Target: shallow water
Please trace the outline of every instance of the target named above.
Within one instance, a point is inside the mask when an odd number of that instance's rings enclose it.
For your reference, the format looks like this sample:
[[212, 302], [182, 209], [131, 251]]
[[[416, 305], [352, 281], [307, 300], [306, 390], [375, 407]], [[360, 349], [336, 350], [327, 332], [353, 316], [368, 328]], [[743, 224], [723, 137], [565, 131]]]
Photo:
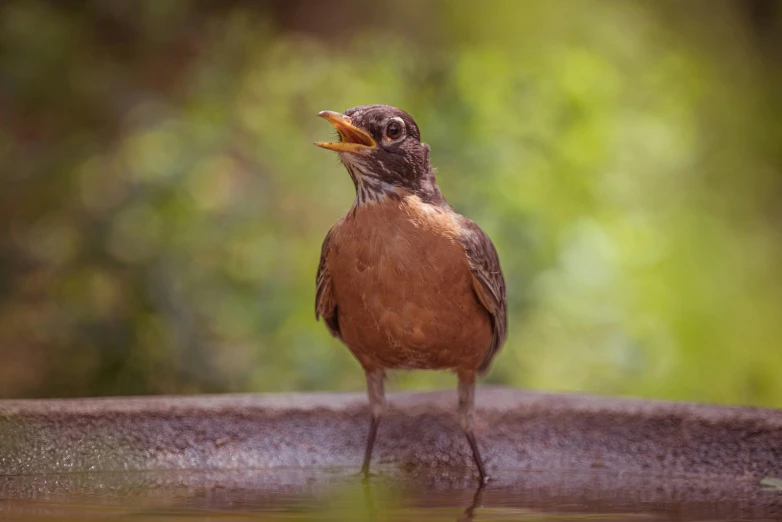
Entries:
[[374, 477], [366, 484], [352, 473], [297, 470], [236, 470], [224, 471], [76, 473], [12, 476], [0, 476], [0, 520], [129, 520], [141, 522], [178, 520], [229, 521], [239, 520], [290, 521], [372, 520], [377, 521], [458, 521], [475, 520], [498, 521], [514, 520], [535, 521], [585, 520], [594, 521], [642, 520], [778, 520], [782, 518], [782, 492], [763, 489], [755, 480], [733, 481], [686, 478], [669, 479], [601, 473], [522, 472], [498, 477], [481, 490], [470, 478], [438, 474], [403, 478]]

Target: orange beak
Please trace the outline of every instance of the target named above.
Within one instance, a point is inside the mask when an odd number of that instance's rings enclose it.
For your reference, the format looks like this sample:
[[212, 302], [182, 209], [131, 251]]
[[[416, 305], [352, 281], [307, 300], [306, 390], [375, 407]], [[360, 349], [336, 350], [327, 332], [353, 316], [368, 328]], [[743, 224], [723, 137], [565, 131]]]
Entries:
[[341, 138], [341, 142], [317, 142], [314, 144], [322, 148], [338, 152], [346, 152], [359, 153], [376, 147], [377, 143], [368, 133], [354, 126], [351, 122], [350, 118], [340, 113], [332, 111], [322, 111], [317, 115], [329, 121], [335, 127]]

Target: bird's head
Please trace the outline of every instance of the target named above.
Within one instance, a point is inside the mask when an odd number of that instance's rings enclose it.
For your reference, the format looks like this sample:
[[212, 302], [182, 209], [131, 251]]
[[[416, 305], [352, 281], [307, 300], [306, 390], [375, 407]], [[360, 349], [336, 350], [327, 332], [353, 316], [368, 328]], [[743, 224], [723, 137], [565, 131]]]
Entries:
[[435, 176], [429, 160], [430, 147], [422, 142], [419, 129], [412, 117], [403, 110], [387, 105], [364, 105], [349, 109], [343, 113], [323, 111], [318, 114], [331, 123], [338, 133], [339, 142], [316, 142], [317, 146], [337, 152], [355, 184], [360, 203], [363, 191], [372, 196], [378, 196], [398, 188], [404, 189], [417, 195], [427, 202], [439, 202], [442, 198], [435, 182]]

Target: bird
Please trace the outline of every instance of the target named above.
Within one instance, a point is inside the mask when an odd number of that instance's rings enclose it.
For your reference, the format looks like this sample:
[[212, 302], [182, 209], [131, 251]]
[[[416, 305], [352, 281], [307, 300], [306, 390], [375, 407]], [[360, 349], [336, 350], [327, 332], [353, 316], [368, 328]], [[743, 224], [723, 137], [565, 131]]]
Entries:
[[344, 112], [322, 111], [317, 114], [332, 124], [338, 133], [338, 141], [314, 143], [319, 147], [336, 152], [355, 186], [355, 200], [347, 212], [330, 228], [322, 244], [316, 279], [315, 306], [316, 321], [322, 319], [331, 334], [347, 346], [364, 370], [371, 415], [362, 468], [363, 477], [367, 478], [379, 424], [387, 408], [384, 384], [387, 370], [448, 370], [458, 375], [458, 420], [467, 441], [482, 485], [489, 479], [475, 436], [475, 379], [486, 372], [507, 338], [507, 309], [506, 286], [497, 251], [489, 236], [475, 223], [449, 206], [437, 184], [435, 170], [430, 163], [430, 146], [422, 141], [419, 127], [407, 112], [389, 105], [375, 104], [352, 107]]

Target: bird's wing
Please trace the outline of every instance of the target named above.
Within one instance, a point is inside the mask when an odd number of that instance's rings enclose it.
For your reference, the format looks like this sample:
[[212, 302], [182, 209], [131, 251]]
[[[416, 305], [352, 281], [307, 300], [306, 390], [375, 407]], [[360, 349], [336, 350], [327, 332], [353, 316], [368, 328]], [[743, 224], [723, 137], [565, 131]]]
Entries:
[[323, 241], [320, 260], [317, 272], [316, 283], [316, 293], [315, 304], [316, 320], [322, 317], [330, 333], [336, 338], [341, 339], [337, 311], [337, 304], [333, 294], [332, 279], [327, 266], [327, 256], [332, 246], [331, 242], [335, 232], [341, 223], [339, 222], [331, 228]]
[[478, 370], [480, 374], [488, 369], [493, 358], [500, 350], [506, 339], [507, 333], [507, 308], [506, 287], [497, 252], [489, 236], [484, 232], [472, 221], [460, 215], [461, 232], [457, 238], [467, 255], [471, 267], [473, 288], [480, 302], [490, 314], [492, 323], [492, 341], [485, 358]]

